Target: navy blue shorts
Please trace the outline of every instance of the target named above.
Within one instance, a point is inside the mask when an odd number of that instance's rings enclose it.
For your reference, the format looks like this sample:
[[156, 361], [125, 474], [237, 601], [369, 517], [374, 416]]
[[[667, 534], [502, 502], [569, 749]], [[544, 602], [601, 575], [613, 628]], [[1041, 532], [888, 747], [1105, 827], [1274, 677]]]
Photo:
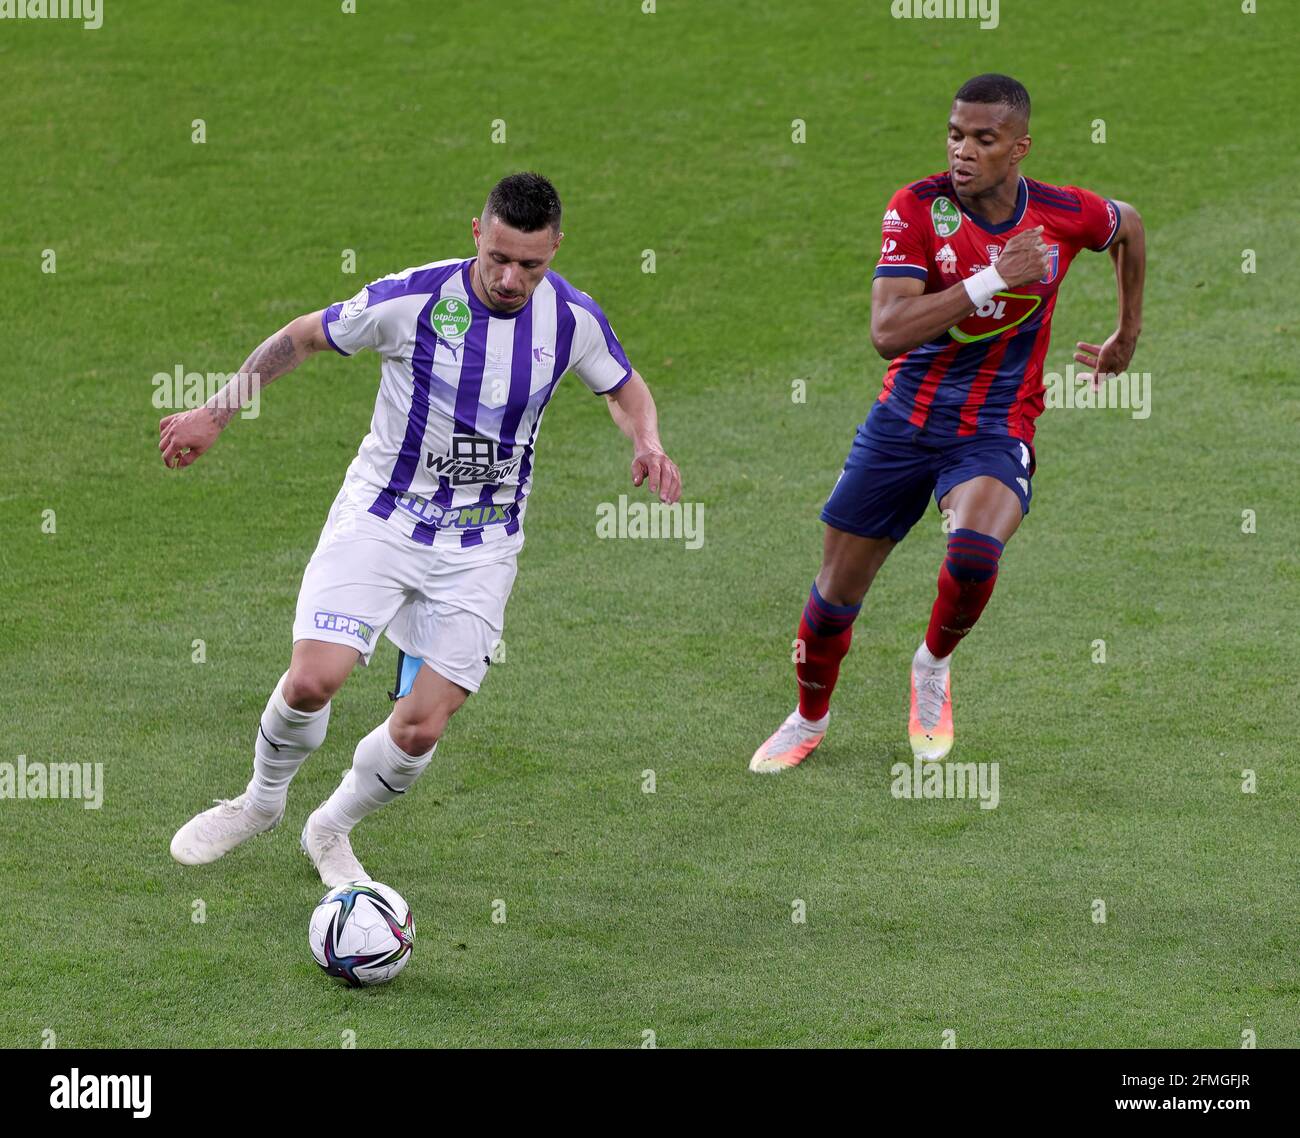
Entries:
[[955, 486], [979, 476], [992, 476], [1008, 486], [1019, 497], [1023, 515], [1028, 513], [1032, 492], [1031, 481], [1036, 465], [1032, 447], [1011, 436], [978, 436], [962, 439], [932, 436], [876, 403], [857, 431], [843, 471], [821, 513], [821, 520], [834, 528], [864, 537], [901, 540], [922, 516], [931, 495], [937, 504]]

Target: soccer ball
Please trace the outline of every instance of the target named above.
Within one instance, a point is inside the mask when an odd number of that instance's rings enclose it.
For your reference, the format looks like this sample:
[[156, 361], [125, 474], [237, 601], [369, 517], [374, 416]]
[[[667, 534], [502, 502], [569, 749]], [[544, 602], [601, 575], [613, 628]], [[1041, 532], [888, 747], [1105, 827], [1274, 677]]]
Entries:
[[326, 973], [356, 987], [386, 983], [403, 970], [410, 958], [415, 934], [413, 916], [407, 903], [395, 889], [376, 881], [349, 883], [335, 888], [322, 899], [313, 912], [309, 927], [309, 942], [314, 959]]

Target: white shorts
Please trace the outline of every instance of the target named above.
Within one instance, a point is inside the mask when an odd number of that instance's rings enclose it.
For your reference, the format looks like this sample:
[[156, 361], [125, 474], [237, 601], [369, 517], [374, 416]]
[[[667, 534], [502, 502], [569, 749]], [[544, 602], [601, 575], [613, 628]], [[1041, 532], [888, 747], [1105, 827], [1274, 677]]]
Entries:
[[419, 657], [436, 672], [471, 692], [478, 691], [503, 631], [504, 610], [517, 572], [516, 549], [485, 561], [455, 550], [436, 549], [411, 540], [339, 491], [302, 579], [293, 630], [293, 641], [307, 639], [343, 644], [356, 649], [367, 666], [382, 633], [407, 655]]

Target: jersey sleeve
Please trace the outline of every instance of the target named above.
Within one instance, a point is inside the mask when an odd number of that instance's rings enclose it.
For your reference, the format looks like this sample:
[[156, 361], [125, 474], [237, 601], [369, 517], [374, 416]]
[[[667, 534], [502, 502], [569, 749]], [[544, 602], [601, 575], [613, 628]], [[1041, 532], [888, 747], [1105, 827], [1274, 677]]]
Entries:
[[910, 277], [923, 281], [928, 280], [930, 255], [926, 212], [914, 193], [908, 188], [899, 189], [891, 198], [882, 220], [882, 242], [880, 258], [874, 272], [874, 277]]
[[394, 354], [402, 338], [398, 323], [400, 306], [385, 302], [393, 298], [384, 284], [397, 278], [386, 277], [368, 284], [349, 300], [334, 303], [324, 310], [322, 320], [324, 335], [332, 348], [346, 357], [364, 349], [369, 349], [385, 354]]
[[579, 300], [568, 300], [575, 322], [569, 367], [594, 394], [608, 394], [618, 389], [631, 377], [632, 369], [621, 345], [599, 305], [583, 292]]
[[1088, 190], [1077, 187], [1068, 187], [1079, 199], [1081, 208], [1076, 239], [1078, 246], [1098, 253], [1108, 249], [1118, 232], [1120, 221], [1119, 208], [1115, 203]]

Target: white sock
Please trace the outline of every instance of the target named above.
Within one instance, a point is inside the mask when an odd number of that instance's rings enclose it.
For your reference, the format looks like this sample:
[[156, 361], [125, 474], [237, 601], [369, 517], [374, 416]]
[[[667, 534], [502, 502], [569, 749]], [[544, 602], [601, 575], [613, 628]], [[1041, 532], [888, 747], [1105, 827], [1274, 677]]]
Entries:
[[804, 716], [798, 712], [799, 718], [803, 727], [814, 732], [824, 732], [829, 722], [829, 709], [826, 714], [819, 720], [811, 720]]
[[914, 657], [914, 664], [930, 669], [940, 669], [948, 667], [951, 657], [936, 657], [930, 651], [925, 641], [923, 640]]
[[281, 694], [287, 671], [277, 684], [261, 717], [255, 745], [254, 773], [246, 791], [252, 808], [262, 813], [278, 814], [284, 807], [290, 782], [302, 764], [324, 741], [328, 725], [331, 703], [315, 712], [294, 710], [285, 701]]
[[323, 829], [347, 834], [363, 818], [402, 795], [411, 786], [430, 763], [437, 744], [423, 755], [411, 756], [400, 749], [392, 738], [386, 720], [359, 742], [356, 748], [352, 766], [345, 774], [339, 786], [317, 813], [317, 825]]

